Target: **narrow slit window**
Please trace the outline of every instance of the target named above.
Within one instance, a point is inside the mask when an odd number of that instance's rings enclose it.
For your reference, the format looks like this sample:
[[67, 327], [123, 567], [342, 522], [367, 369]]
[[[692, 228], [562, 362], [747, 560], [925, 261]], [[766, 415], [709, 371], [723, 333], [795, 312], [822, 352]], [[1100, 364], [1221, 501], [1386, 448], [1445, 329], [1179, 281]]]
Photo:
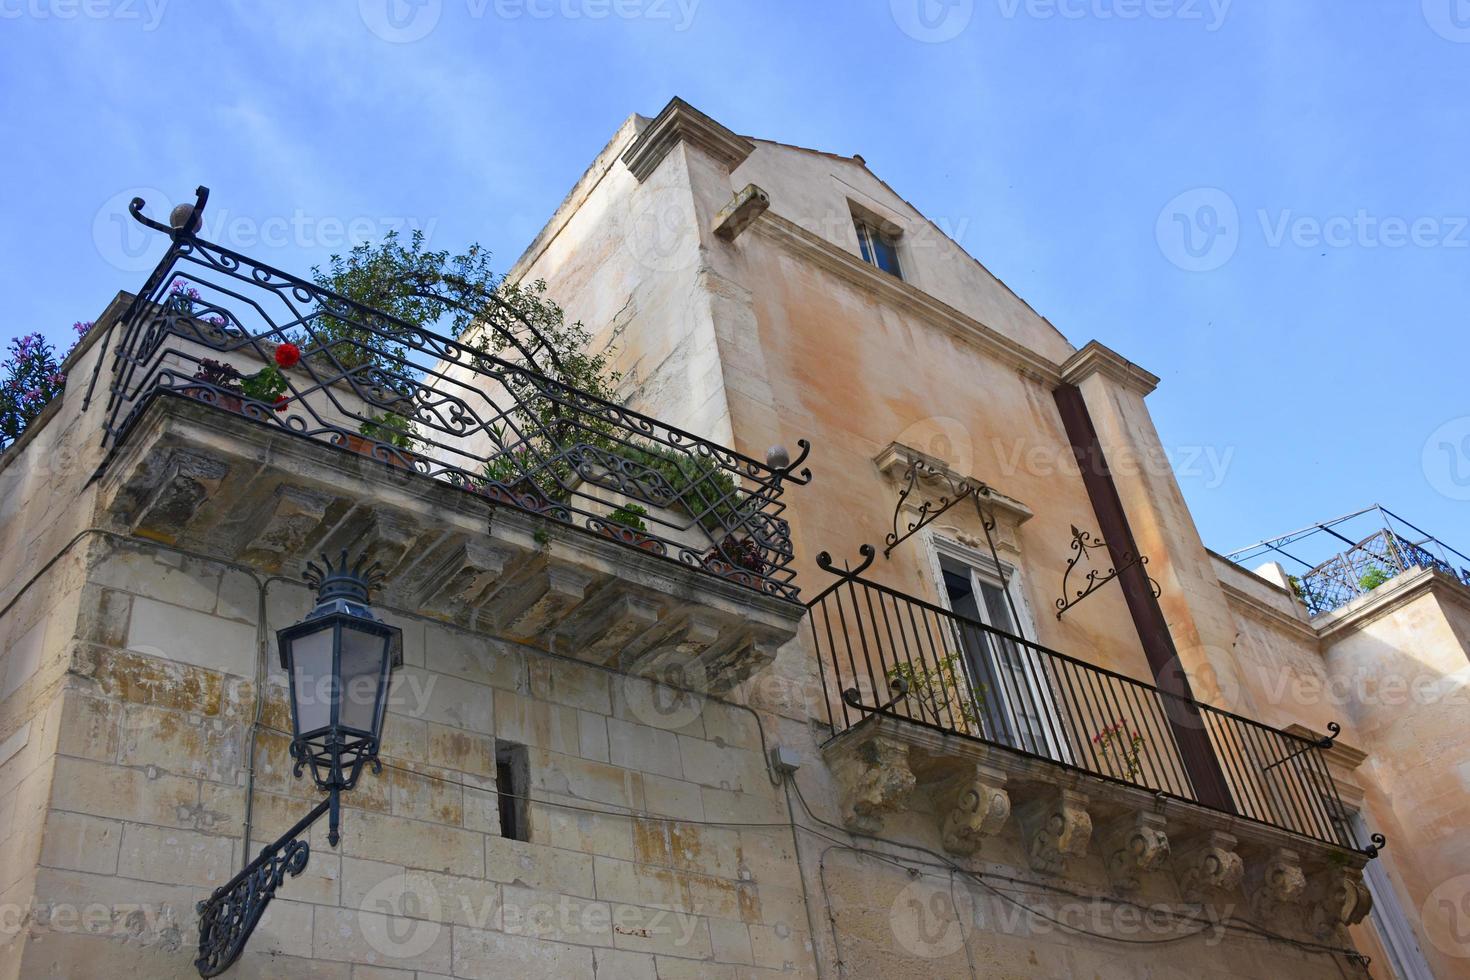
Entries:
[[899, 262], [897, 243], [899, 236], [897, 232], [884, 229], [877, 224], [856, 216], [854, 222], [863, 260], [898, 278], [903, 278]]
[[501, 837], [523, 841], [530, 840], [527, 800], [529, 787], [529, 766], [527, 750], [524, 745], [501, 741], [496, 744], [496, 781]]

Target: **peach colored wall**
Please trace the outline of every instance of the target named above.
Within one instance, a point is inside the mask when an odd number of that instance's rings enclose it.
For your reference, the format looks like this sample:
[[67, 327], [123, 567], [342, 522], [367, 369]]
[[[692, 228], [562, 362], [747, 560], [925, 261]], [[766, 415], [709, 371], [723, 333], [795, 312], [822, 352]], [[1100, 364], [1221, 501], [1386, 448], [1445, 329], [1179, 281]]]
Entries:
[[[1384, 864], [1406, 900], [1406, 911], [1420, 929], [1420, 946], [1438, 975], [1470, 975], [1470, 837], [1465, 828], [1470, 806], [1470, 666], [1465, 639], [1470, 621], [1470, 601], [1462, 587], [1446, 583], [1393, 603], [1391, 609], [1371, 620], [1326, 636], [1323, 653], [1329, 674], [1351, 695], [1347, 707], [1368, 757], [1362, 768], [1368, 805], [1390, 843]], [[1422, 572], [1410, 572], [1379, 588], [1389, 589]]]
[[1358, 769], [1349, 775], [1345, 795], [1359, 791], [1369, 830], [1384, 833], [1390, 843], [1379, 859], [1405, 913], [1416, 929], [1419, 946], [1438, 976], [1470, 975], [1470, 942], [1463, 941], [1470, 902], [1470, 839], [1465, 832], [1466, 813], [1470, 813], [1470, 658], [1470, 597], [1458, 586], [1419, 570], [1405, 573], [1344, 609], [1308, 620], [1303, 609], [1282, 590], [1218, 557], [1215, 564], [1222, 583], [1231, 587], [1237, 632], [1237, 662], [1229, 682], [1247, 690], [1261, 721], [1281, 728], [1297, 722], [1321, 733], [1332, 720], [1342, 725], [1340, 742], [1367, 755]]

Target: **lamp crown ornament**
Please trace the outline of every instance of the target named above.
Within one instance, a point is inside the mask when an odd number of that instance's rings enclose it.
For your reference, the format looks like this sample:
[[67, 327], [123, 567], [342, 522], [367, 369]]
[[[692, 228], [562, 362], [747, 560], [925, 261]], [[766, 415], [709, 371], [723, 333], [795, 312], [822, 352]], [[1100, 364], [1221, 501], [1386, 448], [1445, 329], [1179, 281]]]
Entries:
[[383, 579], [382, 565], [375, 561], [368, 565], [366, 555], [361, 556], [354, 562], [349, 562], [347, 549], [343, 549], [336, 563], [325, 553], [320, 555], [321, 565], [310, 561], [306, 563], [304, 579], [318, 594], [318, 604], [322, 605], [338, 599], [365, 606], [369, 599], [370, 591], [381, 586]]

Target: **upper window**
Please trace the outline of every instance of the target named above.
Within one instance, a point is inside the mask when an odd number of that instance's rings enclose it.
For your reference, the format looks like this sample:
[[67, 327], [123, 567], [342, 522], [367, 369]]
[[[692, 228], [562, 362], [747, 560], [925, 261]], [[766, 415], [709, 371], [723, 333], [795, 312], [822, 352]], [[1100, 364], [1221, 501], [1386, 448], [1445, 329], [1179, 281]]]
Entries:
[[898, 230], [881, 227], [878, 223], [855, 215], [854, 222], [863, 260], [901, 279], [903, 275], [900, 267], [897, 245], [899, 234]]

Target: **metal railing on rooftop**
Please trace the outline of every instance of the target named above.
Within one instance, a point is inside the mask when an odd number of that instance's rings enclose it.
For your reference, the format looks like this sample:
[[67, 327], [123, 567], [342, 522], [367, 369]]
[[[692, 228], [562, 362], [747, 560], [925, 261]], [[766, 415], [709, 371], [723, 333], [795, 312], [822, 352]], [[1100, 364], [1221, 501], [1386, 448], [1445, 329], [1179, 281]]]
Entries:
[[[146, 406], [159, 397], [190, 399], [339, 451], [354, 453], [491, 502], [573, 526], [773, 596], [796, 600], [791, 538], [782, 497], [786, 485], [808, 483], [805, 440], [795, 462], [775, 454], [764, 462], [580, 390], [538, 368], [547, 351], [534, 327], [525, 322], [500, 346], [518, 359], [499, 356], [489, 345], [439, 335], [183, 231], [146, 219], [136, 198], [131, 210], [142, 223], [171, 235], [173, 243], [117, 325], [105, 438], [115, 453]], [[262, 369], [280, 372], [276, 387], [260, 383]]]
[[1385, 527], [1301, 575], [1297, 591], [1313, 616], [1337, 609], [1372, 591], [1385, 582], [1415, 567], [1439, 571], [1466, 585], [1470, 585], [1470, 568], [1451, 561], [1456, 552], [1432, 538], [1421, 538], [1417, 542]]

